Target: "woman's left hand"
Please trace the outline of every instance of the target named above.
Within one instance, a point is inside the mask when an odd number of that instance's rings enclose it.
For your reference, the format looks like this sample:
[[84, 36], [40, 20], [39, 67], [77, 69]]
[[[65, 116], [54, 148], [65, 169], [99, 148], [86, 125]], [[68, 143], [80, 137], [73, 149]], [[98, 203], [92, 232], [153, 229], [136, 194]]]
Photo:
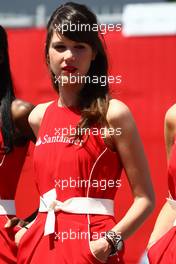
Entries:
[[90, 241], [90, 247], [91, 251], [100, 262], [105, 263], [106, 263], [111, 252], [111, 247], [107, 241], [103, 238], [100, 238], [100, 239], [92, 241]]

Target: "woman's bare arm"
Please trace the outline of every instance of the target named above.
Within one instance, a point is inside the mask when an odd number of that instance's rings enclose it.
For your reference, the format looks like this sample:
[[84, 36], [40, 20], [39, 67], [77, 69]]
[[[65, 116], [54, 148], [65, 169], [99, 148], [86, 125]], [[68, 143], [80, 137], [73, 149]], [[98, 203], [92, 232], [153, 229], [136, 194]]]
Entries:
[[126, 105], [116, 99], [111, 100], [107, 116], [108, 122], [110, 126], [115, 129], [118, 128], [122, 128], [122, 133], [119, 137], [118, 135], [114, 136], [114, 143], [118, 153], [119, 153], [123, 166], [125, 170], [134, 199], [133, 203], [129, 209], [126, 214], [121, 220], [113, 229], [116, 232], [121, 232], [122, 236], [126, 238], [134, 232], [143, 222], [149, 214], [154, 208], [154, 194], [150, 178], [150, 175], [147, 161], [144, 152], [143, 146], [140, 139], [133, 117]]

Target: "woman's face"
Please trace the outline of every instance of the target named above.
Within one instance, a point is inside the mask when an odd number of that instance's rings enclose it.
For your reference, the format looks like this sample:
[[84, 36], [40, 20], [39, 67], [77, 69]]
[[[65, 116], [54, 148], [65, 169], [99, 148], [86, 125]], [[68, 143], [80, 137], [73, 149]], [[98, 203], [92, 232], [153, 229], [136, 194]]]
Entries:
[[[58, 78], [68, 78], [67, 79], [67, 81], [69, 76], [86, 76], [87, 73], [90, 67], [91, 61], [94, 59], [96, 55], [94, 51], [92, 50], [91, 46], [85, 43], [73, 41], [65, 37], [61, 34], [54, 32], [51, 41], [48, 54], [49, 64], [52, 71], [55, 75], [57, 79], [58, 80], [62, 80]], [[68, 82], [68, 83], [70, 84], [69, 80]]]

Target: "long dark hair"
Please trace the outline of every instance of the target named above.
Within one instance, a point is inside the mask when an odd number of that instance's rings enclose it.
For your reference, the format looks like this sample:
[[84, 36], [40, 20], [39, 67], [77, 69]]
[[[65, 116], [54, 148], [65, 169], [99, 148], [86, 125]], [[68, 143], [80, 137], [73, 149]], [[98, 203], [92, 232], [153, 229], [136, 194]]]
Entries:
[[[93, 26], [98, 24], [97, 19], [95, 15], [84, 5], [79, 4], [71, 2], [68, 2], [63, 5], [59, 6], [53, 13], [48, 23], [47, 28], [47, 35], [46, 42], [45, 55], [46, 61], [49, 67], [48, 56], [49, 48], [50, 44], [53, 34], [56, 29], [56, 25], [68, 25], [68, 29], [70, 24], [78, 25], [83, 24], [90, 25], [91, 30], [80, 30], [72, 31], [68, 30], [63, 33], [63, 35], [71, 40], [79, 42], [83, 42], [89, 44], [96, 53], [95, 60], [92, 61], [90, 68], [87, 74], [92, 79], [94, 75], [100, 79], [101, 76], [108, 76], [108, 65], [107, 58], [101, 38], [98, 30], [92, 30]], [[80, 93], [79, 99], [79, 106], [81, 110], [81, 119], [79, 123], [78, 127], [89, 127], [95, 123], [101, 125], [106, 123], [106, 116], [108, 100], [108, 84], [106, 81], [106, 85], [102, 86], [100, 82], [96, 83], [86, 83]], [[54, 88], [58, 91], [58, 87], [55, 81], [55, 77], [54, 73], [50, 69], [51, 77]]]
[[1, 25], [0, 28], [0, 79], [0, 108], [2, 127], [1, 129], [2, 133], [3, 141], [4, 145], [3, 150], [6, 154], [12, 150], [13, 146], [14, 128], [12, 120], [11, 111], [11, 104], [15, 97], [13, 89], [13, 85], [12, 80], [10, 68], [9, 58], [8, 51], [8, 44], [7, 35], [5, 30]]

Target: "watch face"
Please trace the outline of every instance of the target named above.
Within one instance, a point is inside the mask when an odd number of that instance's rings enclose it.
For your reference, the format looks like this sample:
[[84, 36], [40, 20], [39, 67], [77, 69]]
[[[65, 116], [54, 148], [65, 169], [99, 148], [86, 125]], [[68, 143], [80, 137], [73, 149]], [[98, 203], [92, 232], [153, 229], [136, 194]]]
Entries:
[[122, 239], [118, 241], [117, 244], [117, 250], [120, 251], [123, 249], [124, 243]]

